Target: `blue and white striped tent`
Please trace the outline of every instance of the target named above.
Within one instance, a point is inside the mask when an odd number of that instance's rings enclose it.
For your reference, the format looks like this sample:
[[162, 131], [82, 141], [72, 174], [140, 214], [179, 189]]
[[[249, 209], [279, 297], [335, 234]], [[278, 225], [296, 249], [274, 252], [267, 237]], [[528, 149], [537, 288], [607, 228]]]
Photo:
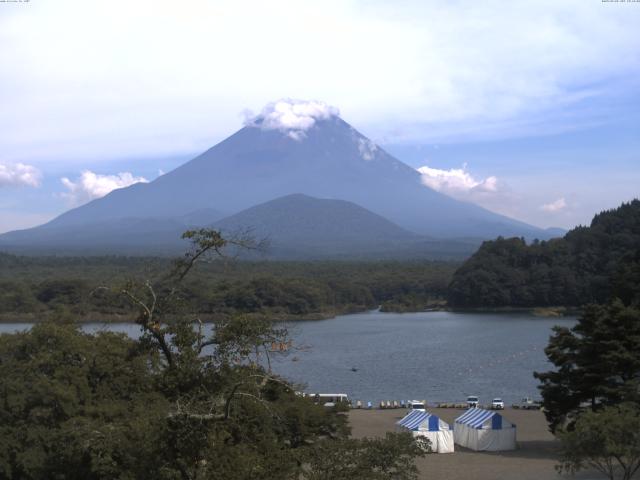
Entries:
[[455, 443], [473, 450], [480, 451], [497, 451], [512, 450], [516, 448], [516, 426], [505, 419], [498, 412], [475, 408], [471, 408], [455, 420], [454, 427], [454, 435]]
[[450, 453], [454, 451], [454, 443], [453, 432], [450, 426], [438, 417], [430, 413], [423, 410], [412, 410], [403, 418], [397, 422], [398, 427], [403, 430], [408, 430], [412, 432], [415, 437], [419, 436], [427, 438], [430, 442], [432, 451], [439, 453]]

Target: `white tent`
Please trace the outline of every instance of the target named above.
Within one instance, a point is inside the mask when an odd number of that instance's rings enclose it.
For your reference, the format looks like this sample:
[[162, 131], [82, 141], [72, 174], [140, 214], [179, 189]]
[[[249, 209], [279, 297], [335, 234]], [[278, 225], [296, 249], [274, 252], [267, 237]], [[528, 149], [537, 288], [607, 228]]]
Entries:
[[396, 423], [400, 429], [411, 431], [414, 437], [424, 437], [429, 440], [433, 451], [439, 453], [450, 453], [454, 451], [454, 441], [453, 432], [450, 426], [438, 417], [423, 410], [412, 410], [403, 418]]
[[497, 451], [512, 450], [516, 449], [516, 426], [505, 420], [501, 415], [494, 411], [490, 411], [477, 408], [471, 408], [466, 412], [455, 420], [454, 427], [454, 435], [455, 443], [473, 450], [480, 451]]

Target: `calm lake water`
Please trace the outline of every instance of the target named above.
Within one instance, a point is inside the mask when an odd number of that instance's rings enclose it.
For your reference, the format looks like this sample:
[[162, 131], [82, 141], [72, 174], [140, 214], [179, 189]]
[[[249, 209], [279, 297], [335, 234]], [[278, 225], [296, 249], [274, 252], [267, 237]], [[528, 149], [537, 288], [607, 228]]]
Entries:
[[[575, 318], [543, 318], [525, 314], [494, 314], [431, 312], [404, 314], [374, 312], [338, 316], [330, 320], [297, 322], [287, 325], [296, 345], [305, 345], [304, 349], [273, 361], [274, 370], [292, 381], [307, 384], [307, 392], [346, 393], [353, 399], [376, 402], [380, 400], [426, 399], [430, 402], [444, 401], [461, 402], [470, 394], [479, 395], [481, 402], [490, 402], [493, 397], [501, 397], [510, 404], [526, 396], [538, 397], [537, 382], [532, 375], [533, 371], [543, 371], [550, 368], [543, 351], [554, 325], [570, 326], [575, 323]], [[89, 332], [105, 328], [125, 332], [134, 338], [140, 334], [139, 326], [130, 324], [89, 324], [82, 327]], [[28, 328], [27, 324], [0, 324], [0, 332], [11, 332]]]

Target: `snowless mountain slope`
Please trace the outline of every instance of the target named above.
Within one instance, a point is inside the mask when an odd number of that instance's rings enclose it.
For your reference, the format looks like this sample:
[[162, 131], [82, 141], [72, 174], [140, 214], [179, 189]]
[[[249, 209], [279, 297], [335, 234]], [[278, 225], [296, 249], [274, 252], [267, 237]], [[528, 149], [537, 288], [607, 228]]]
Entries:
[[[105, 224], [128, 218], [168, 220], [186, 216], [194, 212], [211, 210], [233, 214], [280, 197], [298, 193], [322, 199], [336, 199], [354, 203], [413, 233], [441, 238], [468, 237], [489, 239], [499, 236], [524, 236], [528, 238], [548, 238], [550, 233], [519, 221], [493, 213], [476, 205], [455, 200], [424, 185], [418, 172], [390, 155], [361, 134], [338, 116], [337, 110], [319, 102], [299, 102], [288, 100], [271, 104], [234, 134], [189, 162], [149, 183], [140, 183], [114, 191], [104, 197], [69, 211], [40, 227], [20, 232], [11, 232], [0, 237], [0, 246], [21, 243], [25, 246], [46, 244], [48, 231], [101, 223]], [[64, 243], [64, 234], [55, 241]]]

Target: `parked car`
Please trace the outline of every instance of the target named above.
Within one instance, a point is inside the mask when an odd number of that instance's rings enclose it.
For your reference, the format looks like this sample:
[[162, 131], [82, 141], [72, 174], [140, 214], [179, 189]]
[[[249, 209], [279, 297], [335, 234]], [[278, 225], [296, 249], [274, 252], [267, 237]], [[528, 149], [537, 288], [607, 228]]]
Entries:
[[539, 410], [542, 406], [542, 402], [538, 400], [533, 400], [528, 397], [526, 397], [522, 399], [522, 401], [518, 404], [514, 404], [514, 408], [518, 409], [533, 410]]
[[492, 401], [491, 408], [495, 410], [502, 410], [505, 408], [503, 400], [500, 398], [494, 398]]
[[479, 398], [476, 396], [468, 396], [467, 399], [467, 408], [477, 408], [479, 403]]

